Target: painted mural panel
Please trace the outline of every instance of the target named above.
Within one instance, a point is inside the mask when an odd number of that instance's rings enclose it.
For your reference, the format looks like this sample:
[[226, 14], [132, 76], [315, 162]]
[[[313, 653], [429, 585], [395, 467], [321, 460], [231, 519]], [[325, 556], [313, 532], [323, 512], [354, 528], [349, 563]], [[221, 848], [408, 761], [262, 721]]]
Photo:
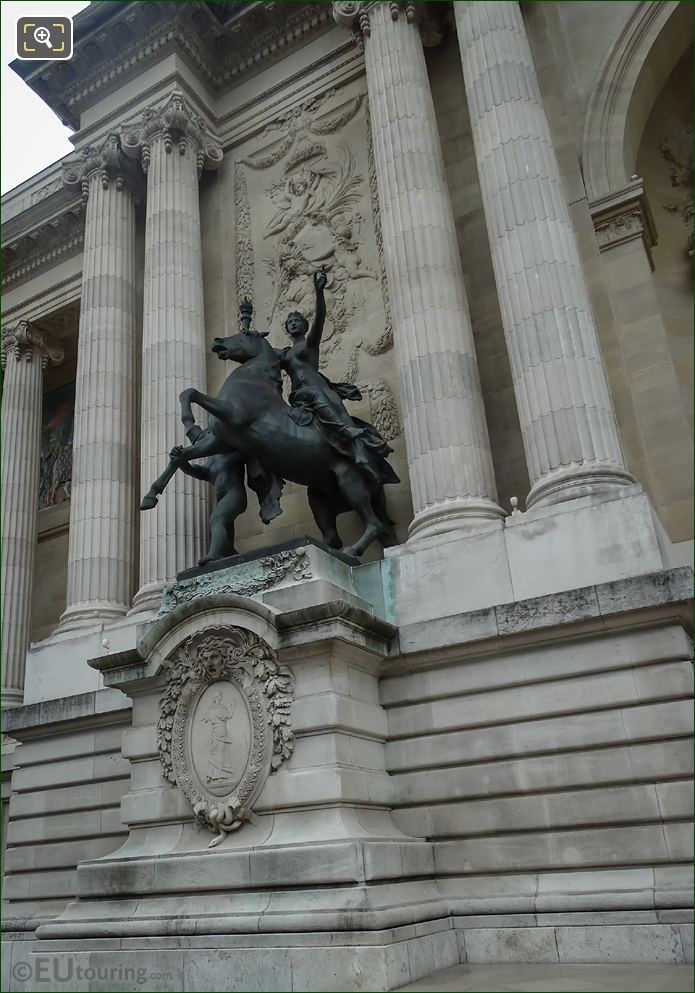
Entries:
[[43, 394], [43, 405], [39, 492], [39, 509], [44, 509], [69, 499], [71, 486], [75, 387], [74, 382]]

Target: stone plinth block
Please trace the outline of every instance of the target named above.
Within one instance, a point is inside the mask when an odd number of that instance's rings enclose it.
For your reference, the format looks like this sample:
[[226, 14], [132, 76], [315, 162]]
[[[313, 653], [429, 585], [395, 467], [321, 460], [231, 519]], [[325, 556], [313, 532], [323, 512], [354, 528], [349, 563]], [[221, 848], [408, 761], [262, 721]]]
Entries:
[[[582, 497], [566, 503], [514, 513], [501, 524], [471, 528], [467, 534], [441, 537], [386, 550], [386, 556], [391, 567], [396, 621], [403, 626], [504, 604], [648, 574], [668, 567], [670, 543], [647, 496], [637, 486], [625, 487], [620, 497], [607, 496]], [[481, 616], [477, 622], [484, 627], [487, 619]]]
[[[119, 689], [133, 700], [132, 726], [123, 735], [123, 754], [131, 764], [131, 787], [121, 801], [121, 818], [130, 831], [125, 844], [111, 855], [83, 860], [77, 868], [77, 901], [39, 931], [37, 947], [66, 948], [73, 939], [86, 940], [97, 954], [108, 954], [112, 940], [208, 937], [205, 949], [191, 943], [190, 976], [172, 969], [172, 988], [228, 989], [229, 977], [256, 968], [260, 989], [287, 989], [268, 952], [268, 939], [283, 934], [284, 956], [302, 948], [293, 982], [296, 989], [387, 989], [431, 970], [437, 941], [436, 963], [457, 962], [457, 946], [434, 880], [434, 858], [430, 842], [404, 834], [390, 817], [391, 785], [385, 766], [386, 715], [379, 702], [378, 678], [396, 629], [370, 612], [351, 584], [352, 563], [313, 544], [305, 543], [182, 580], [167, 590], [160, 618], [141, 626], [137, 648], [91, 660], [107, 686]], [[251, 597], [233, 591], [265, 574], [281, 581], [271, 587], [275, 597], [283, 595], [283, 611], [259, 600], [270, 592], [261, 585]], [[330, 599], [321, 599], [318, 584], [330, 586]], [[227, 947], [231, 935], [241, 939]]]
[[[251, 597], [279, 612], [291, 611], [321, 603], [342, 600], [370, 613], [385, 617], [381, 590], [374, 587], [373, 593], [366, 593], [362, 574], [375, 572], [375, 566], [362, 568], [358, 560], [330, 549], [322, 543], [305, 536], [179, 573], [176, 582], [166, 586], [158, 616], [163, 617], [178, 605], [192, 602], [202, 595], [231, 593]], [[353, 573], [357, 571], [361, 575], [358, 580]]]

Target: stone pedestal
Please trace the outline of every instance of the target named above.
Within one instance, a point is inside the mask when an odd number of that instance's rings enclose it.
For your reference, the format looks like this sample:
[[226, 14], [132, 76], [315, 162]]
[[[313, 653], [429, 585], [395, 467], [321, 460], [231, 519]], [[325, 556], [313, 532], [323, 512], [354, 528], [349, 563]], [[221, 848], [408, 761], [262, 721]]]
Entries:
[[[275, 591], [286, 591], [282, 612], [247, 596], [226, 592], [200, 592], [185, 600], [199, 576], [168, 588], [160, 618], [142, 627], [137, 650], [92, 660], [107, 685], [124, 691], [133, 701], [132, 728], [124, 734], [123, 753], [131, 762], [131, 788], [122, 800], [121, 815], [130, 832], [127, 842], [110, 856], [79, 863], [76, 902], [37, 932], [36, 954], [86, 956], [91, 966], [101, 968], [145, 967], [156, 959], [160, 971], [169, 973], [165, 989], [387, 990], [458, 961], [457, 943], [435, 885], [432, 845], [399, 831], [391, 816], [391, 786], [385, 767], [386, 714], [379, 703], [378, 678], [396, 629], [343, 598], [308, 606], [300, 589], [318, 581], [307, 576]], [[307, 573], [328, 553], [312, 545], [302, 566]], [[335, 556], [335, 578], [339, 580], [344, 563]], [[216, 573], [231, 584], [233, 568]], [[241, 563], [237, 580], [249, 580]], [[135, 988], [119, 975], [122, 989]]]
[[64, 355], [61, 347], [23, 320], [2, 330], [2, 367], [4, 374], [2, 408], [2, 699], [3, 705], [22, 703], [26, 655], [29, 644], [35, 557], [38, 502], [43, 370], [49, 361], [60, 362]]
[[[603, 559], [611, 562], [609, 542], [634, 541], [630, 555], [648, 565], [653, 549], [636, 501], [621, 530], [617, 524], [636, 493], [598, 506], [587, 500], [514, 517], [507, 529], [530, 548], [540, 543], [536, 568], [508, 549], [508, 568], [527, 598], [442, 617], [446, 588], [423, 569], [418, 586], [426, 606], [419, 615], [390, 563], [356, 566], [308, 541], [169, 586], [159, 619], [141, 625], [137, 646], [90, 661], [109, 687], [99, 692], [11, 709], [7, 724], [20, 743], [15, 756], [6, 895], [16, 940], [3, 947], [8, 989], [46, 989], [345, 991], [395, 989], [458, 962], [521, 958], [525, 961], [685, 961], [690, 954], [691, 852], [690, 638], [692, 572], [680, 568], [532, 597], [548, 548], [564, 561], [562, 540], [582, 513], [587, 533], [604, 517]], [[39, 915], [55, 891], [54, 859], [64, 857], [67, 829], [71, 837], [62, 899], [47, 921]], [[398, 628], [366, 609], [378, 576], [384, 584], [383, 608], [404, 611]], [[457, 579], [450, 562], [463, 559], [462, 543], [432, 540], [453, 589]], [[32, 858], [31, 841], [42, 842], [41, 860]], [[116, 852], [113, 831], [128, 835]], [[245, 583], [252, 596], [232, 591]]]

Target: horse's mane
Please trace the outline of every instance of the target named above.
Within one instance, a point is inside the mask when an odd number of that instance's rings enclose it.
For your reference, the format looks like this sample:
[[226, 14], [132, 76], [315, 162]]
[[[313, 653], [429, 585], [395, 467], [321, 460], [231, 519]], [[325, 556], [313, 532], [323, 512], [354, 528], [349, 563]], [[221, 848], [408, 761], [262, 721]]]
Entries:
[[278, 392], [282, 394], [282, 380], [280, 360], [275, 350], [267, 340], [267, 333], [249, 329], [243, 333], [261, 339], [262, 347], [257, 356], [248, 360], [240, 366], [239, 372], [251, 363], [261, 360], [258, 364], [253, 367], [254, 380], [265, 379], [276, 387]]

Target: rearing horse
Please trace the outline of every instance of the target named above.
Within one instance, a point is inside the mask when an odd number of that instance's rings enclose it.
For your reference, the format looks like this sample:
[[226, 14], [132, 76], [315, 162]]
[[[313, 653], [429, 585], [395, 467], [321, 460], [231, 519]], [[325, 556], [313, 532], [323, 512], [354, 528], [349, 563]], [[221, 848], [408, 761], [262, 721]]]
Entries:
[[[383, 486], [366, 475], [348, 458], [337, 451], [316, 426], [299, 424], [289, 416], [290, 408], [282, 398], [280, 365], [277, 355], [261, 332], [245, 330], [227, 338], [215, 338], [211, 350], [222, 360], [233, 360], [241, 364], [227, 377], [216, 399], [194, 389], [184, 390], [180, 396], [182, 421], [192, 445], [177, 450], [167, 469], [153, 485], [141, 504], [142, 509], [153, 509], [159, 495], [176, 470], [184, 463], [234, 450], [247, 459], [254, 459], [277, 476], [307, 486], [309, 505], [326, 544], [338, 549], [343, 547], [336, 528], [336, 515], [351, 508], [364, 522], [364, 530], [358, 540], [344, 550], [347, 555], [358, 556], [377, 538], [385, 548], [396, 543], [392, 524], [387, 515]], [[209, 432], [202, 434], [194, 419], [192, 403], [201, 407], [209, 413]]]

